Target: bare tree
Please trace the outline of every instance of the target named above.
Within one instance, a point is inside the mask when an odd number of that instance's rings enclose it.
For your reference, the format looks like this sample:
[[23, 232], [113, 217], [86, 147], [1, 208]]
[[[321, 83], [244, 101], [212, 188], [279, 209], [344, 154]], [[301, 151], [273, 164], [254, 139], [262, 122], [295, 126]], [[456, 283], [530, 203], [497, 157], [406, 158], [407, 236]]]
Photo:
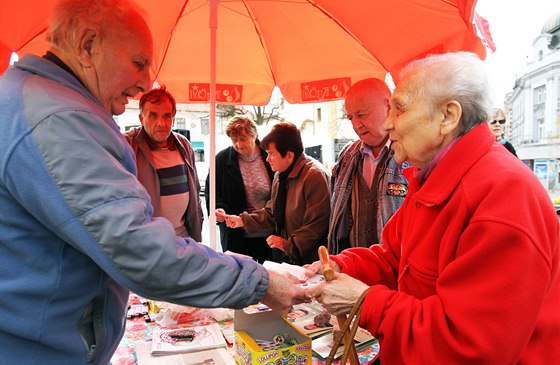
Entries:
[[217, 108], [222, 118], [228, 120], [236, 116], [243, 116], [251, 113], [256, 125], [267, 125], [272, 120], [283, 120], [278, 113], [283, 109], [284, 103], [284, 98], [278, 104], [271, 104], [264, 106], [252, 106], [253, 112], [248, 111], [244, 106], [236, 105], [217, 104]]
[[245, 115], [246, 111], [244, 107], [242, 106], [235, 105], [217, 104], [216, 106], [218, 110], [219, 110], [222, 117], [223, 118], [228, 119], [232, 118], [236, 116]]
[[[262, 124], [268, 125], [269, 121], [274, 120], [283, 120], [278, 113], [283, 109], [284, 103], [283, 97], [278, 104], [271, 104], [264, 106], [253, 106], [254, 113], [255, 117], [255, 123], [258, 125], [264, 125]], [[267, 112], [267, 108], [269, 109]]]

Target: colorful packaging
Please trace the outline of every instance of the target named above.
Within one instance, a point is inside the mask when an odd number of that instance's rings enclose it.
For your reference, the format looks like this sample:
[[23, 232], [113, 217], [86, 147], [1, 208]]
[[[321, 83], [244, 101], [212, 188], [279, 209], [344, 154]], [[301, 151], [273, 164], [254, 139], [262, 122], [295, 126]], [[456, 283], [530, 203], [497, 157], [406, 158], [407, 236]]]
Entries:
[[299, 330], [289, 321], [273, 311], [253, 311], [249, 314], [242, 310], [236, 310], [234, 317], [235, 347], [235, 359], [237, 365], [312, 365], [312, 355], [311, 338]]

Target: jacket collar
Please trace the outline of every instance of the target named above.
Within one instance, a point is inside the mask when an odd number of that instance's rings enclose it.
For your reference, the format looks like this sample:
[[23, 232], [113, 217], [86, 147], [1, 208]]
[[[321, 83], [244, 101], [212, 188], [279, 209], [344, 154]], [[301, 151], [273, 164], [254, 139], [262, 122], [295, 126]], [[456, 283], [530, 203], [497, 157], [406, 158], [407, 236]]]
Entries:
[[[95, 104], [99, 106], [100, 112], [113, 119], [113, 116], [105, 110], [99, 101], [90, 93], [88, 89], [84, 87], [80, 80], [67, 71], [51, 61], [35, 55], [27, 54], [14, 64], [14, 67], [46, 78], [71, 89], [84, 96]], [[117, 123], [113, 120], [115, 126], [116, 126], [120, 134]]]
[[305, 165], [307, 158], [306, 154], [302, 151], [301, 155], [297, 158], [293, 168], [288, 177], [288, 179], [292, 179], [296, 178], [303, 167]]
[[227, 155], [227, 159], [225, 160], [226, 164], [232, 166], [237, 166], [238, 168], [238, 152], [232, 147], [234, 146], [229, 146], [226, 151]]
[[415, 198], [424, 204], [430, 206], [440, 204], [449, 198], [467, 172], [489, 151], [493, 144], [495, 139], [486, 124], [481, 124], [464, 135], [449, 151], [439, 162], [433, 170], [423, 185], [413, 176], [413, 168], [407, 168], [404, 173], [410, 185], [409, 188], [413, 191], [417, 191]]
[[43, 58], [52, 62], [66, 71], [76, 78], [81, 84], [85, 87], [85, 86], [72, 69], [67, 65], [57, 56], [53, 53], [49, 51], [47, 51]]

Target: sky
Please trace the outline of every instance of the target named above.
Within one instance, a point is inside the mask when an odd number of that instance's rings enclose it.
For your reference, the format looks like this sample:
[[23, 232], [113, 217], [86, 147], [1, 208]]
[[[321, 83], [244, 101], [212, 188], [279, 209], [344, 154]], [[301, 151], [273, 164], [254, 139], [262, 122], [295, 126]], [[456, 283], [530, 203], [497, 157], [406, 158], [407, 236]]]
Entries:
[[560, 12], [560, 1], [556, 0], [478, 0], [476, 7], [476, 12], [488, 20], [492, 36], [497, 48], [493, 54], [488, 51], [488, 55], [485, 61], [494, 92], [494, 106], [501, 106], [505, 96], [513, 87], [516, 78], [524, 74], [527, 54], [532, 54], [532, 43], [540, 33], [545, 22], [552, 16]]

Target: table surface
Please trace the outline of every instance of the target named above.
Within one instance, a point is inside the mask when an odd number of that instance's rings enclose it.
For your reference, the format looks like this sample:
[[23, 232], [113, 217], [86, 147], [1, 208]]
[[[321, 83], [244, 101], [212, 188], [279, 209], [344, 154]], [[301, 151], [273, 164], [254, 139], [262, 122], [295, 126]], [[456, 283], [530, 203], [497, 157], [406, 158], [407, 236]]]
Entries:
[[[132, 318], [127, 320], [125, 333], [116, 351], [111, 360], [111, 365], [138, 365], [134, 344], [138, 341], [151, 341], [151, 335], [154, 328], [179, 328], [206, 325], [216, 323], [220, 326], [225, 333], [232, 330], [233, 326], [233, 321], [229, 320], [217, 322], [207, 317], [194, 317], [190, 314], [183, 314], [177, 325], [162, 327], [156, 322], [146, 322], [143, 317]], [[370, 345], [358, 350], [358, 356], [361, 364], [367, 363], [375, 359], [379, 351], [379, 346], [377, 341]], [[313, 365], [324, 365], [324, 360], [313, 354]], [[139, 301], [138, 297], [131, 296], [131, 302]], [[229, 351], [233, 356], [233, 346], [230, 346]], [[333, 364], [339, 364], [337, 359]]]

